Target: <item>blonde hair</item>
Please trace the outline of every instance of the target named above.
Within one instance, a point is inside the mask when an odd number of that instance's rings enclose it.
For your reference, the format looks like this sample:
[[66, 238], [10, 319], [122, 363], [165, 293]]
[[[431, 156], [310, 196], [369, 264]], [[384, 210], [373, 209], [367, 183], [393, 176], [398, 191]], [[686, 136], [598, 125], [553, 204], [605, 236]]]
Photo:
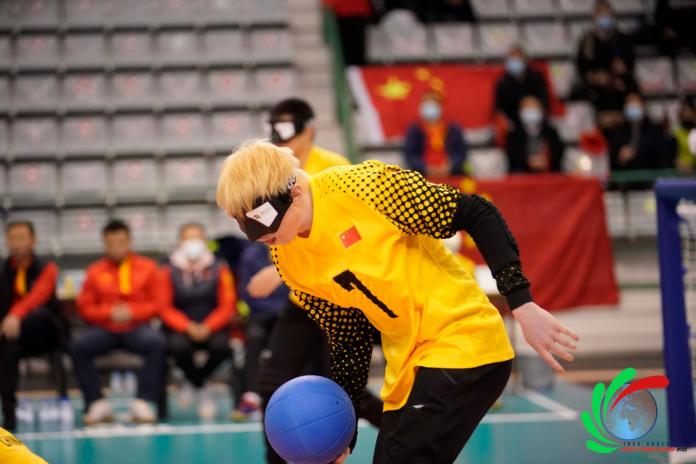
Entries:
[[254, 200], [260, 197], [267, 197], [279, 194], [287, 188], [288, 182], [296, 173], [299, 162], [294, 156], [292, 150], [276, 146], [266, 140], [260, 139], [254, 139], [246, 142], [234, 152], [226, 158], [223, 164], [218, 181], [216, 199], [218, 204], [230, 217], [238, 217], [252, 209]]

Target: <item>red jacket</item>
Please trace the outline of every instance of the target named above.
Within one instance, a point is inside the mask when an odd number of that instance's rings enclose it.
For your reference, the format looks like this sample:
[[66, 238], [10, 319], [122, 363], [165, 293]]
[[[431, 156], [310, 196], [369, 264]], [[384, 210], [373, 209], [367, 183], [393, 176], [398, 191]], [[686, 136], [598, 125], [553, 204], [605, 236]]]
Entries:
[[34, 257], [30, 266], [25, 272], [25, 280], [26, 294], [18, 295], [15, 288], [15, 281], [17, 277], [17, 269], [11, 258], [6, 261], [4, 273], [0, 271], [6, 281], [2, 283], [1, 293], [7, 293], [1, 298], [0, 307], [0, 320], [4, 315], [4, 311], [21, 319], [25, 317], [32, 311], [40, 307], [49, 305], [54, 301], [58, 267], [54, 262], [45, 262]]
[[[77, 301], [78, 310], [83, 319], [89, 323], [113, 332], [124, 332], [149, 321], [153, 317], [157, 315], [158, 309], [157, 299], [158, 285], [157, 265], [154, 260], [132, 253], [126, 258], [129, 269], [129, 276], [124, 282], [120, 282], [120, 265], [104, 258], [94, 263], [88, 268], [85, 282]], [[118, 303], [126, 303], [131, 311], [132, 319], [126, 322], [117, 324], [111, 320], [112, 307]]]

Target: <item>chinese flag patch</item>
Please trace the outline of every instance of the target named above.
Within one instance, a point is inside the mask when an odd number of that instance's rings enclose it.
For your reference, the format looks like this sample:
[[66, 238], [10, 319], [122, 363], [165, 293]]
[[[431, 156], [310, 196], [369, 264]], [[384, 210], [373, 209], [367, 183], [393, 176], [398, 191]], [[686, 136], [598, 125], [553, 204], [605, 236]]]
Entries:
[[344, 232], [339, 236], [342, 243], [345, 248], [347, 248], [361, 240], [361, 236], [355, 226], [354, 226]]

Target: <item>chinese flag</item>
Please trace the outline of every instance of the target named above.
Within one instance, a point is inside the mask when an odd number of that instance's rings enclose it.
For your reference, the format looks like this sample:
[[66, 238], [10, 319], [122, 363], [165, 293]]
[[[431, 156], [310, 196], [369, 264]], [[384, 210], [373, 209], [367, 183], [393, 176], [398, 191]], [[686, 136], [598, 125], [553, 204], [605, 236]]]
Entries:
[[353, 226], [341, 234], [340, 235], [340, 239], [344, 247], [347, 248], [361, 240], [361, 236], [355, 226]]

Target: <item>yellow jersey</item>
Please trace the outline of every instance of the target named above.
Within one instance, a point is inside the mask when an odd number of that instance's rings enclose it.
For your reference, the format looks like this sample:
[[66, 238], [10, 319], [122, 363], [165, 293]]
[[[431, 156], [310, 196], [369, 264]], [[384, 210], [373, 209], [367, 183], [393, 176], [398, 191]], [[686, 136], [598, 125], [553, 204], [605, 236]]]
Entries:
[[512, 359], [514, 355], [501, 316], [460, 261], [438, 239], [453, 235], [452, 222], [461, 193], [450, 187], [428, 183], [420, 174], [376, 161], [369, 161], [358, 165], [330, 168], [309, 178], [314, 214], [309, 237], [298, 237], [288, 244], [271, 247], [271, 254], [281, 276], [308, 312], [327, 334], [331, 347], [331, 375], [354, 399], [363, 392], [366, 384], [372, 347], [372, 325], [381, 332], [383, 350], [387, 361], [382, 395], [385, 411], [400, 409], [407, 401], [418, 367], [469, 368]]
[[5, 464], [47, 464], [46, 461], [32, 453], [23, 443], [6, 430], [0, 427], [0, 463]]

